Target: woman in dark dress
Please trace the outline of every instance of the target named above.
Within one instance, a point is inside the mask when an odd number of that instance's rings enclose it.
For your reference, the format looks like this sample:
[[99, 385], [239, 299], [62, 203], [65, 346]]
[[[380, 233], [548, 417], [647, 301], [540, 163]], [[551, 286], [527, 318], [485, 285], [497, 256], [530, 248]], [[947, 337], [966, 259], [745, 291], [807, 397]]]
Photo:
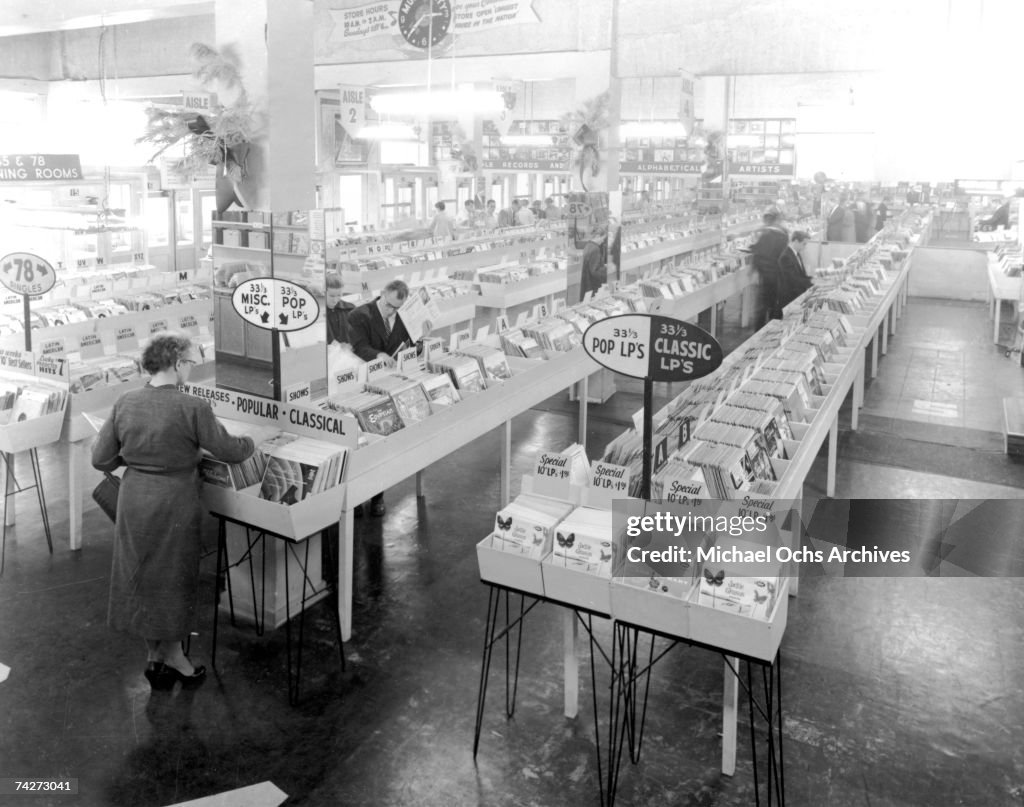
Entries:
[[108, 618], [109, 626], [144, 638], [149, 654], [145, 674], [154, 689], [170, 689], [178, 679], [185, 685], [198, 685], [205, 677], [205, 667], [193, 665], [184, 652], [183, 643], [195, 626], [199, 575], [201, 510], [198, 467], [204, 449], [226, 462], [241, 462], [254, 452], [251, 438], [231, 436], [215, 417], [209, 403], [179, 391], [178, 386], [186, 382], [196, 353], [188, 336], [164, 333], [154, 335], [142, 353], [143, 368], [151, 377], [148, 386], [125, 393], [115, 403], [100, 432], [92, 453], [93, 466], [107, 472], [125, 465], [117, 506]]

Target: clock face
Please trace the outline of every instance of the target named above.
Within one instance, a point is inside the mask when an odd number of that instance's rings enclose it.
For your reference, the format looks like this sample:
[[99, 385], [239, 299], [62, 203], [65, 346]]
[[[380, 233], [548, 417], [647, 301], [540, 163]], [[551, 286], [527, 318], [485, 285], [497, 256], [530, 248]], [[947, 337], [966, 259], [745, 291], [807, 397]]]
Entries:
[[398, 24], [400, 33], [410, 45], [424, 49], [438, 45], [447, 35], [451, 29], [453, 17], [451, 0], [401, 0], [398, 13]]

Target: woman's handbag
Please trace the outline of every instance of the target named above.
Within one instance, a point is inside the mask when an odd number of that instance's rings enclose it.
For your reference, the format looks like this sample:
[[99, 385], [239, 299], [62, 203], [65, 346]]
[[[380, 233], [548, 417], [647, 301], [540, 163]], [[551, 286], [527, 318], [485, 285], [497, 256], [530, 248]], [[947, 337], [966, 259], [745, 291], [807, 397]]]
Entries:
[[121, 478], [105, 471], [103, 478], [93, 491], [92, 496], [101, 509], [112, 522], [116, 521], [117, 506], [119, 490], [121, 482]]

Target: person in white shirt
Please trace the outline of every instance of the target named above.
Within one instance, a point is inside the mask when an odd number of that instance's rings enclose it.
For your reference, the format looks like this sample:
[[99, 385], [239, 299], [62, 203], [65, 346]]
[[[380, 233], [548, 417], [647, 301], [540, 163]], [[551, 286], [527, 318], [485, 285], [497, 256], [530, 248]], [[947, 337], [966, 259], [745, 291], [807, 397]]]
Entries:
[[536, 222], [535, 217], [533, 213], [530, 209], [526, 199], [519, 199], [519, 207], [515, 215], [515, 224], [521, 226], [533, 226]]

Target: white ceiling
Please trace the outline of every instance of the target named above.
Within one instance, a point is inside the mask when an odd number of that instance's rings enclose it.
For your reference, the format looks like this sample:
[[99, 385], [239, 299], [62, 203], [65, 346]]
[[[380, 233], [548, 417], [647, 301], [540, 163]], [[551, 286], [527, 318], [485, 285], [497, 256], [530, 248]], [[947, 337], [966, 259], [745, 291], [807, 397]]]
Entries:
[[1, 0], [0, 5], [0, 36], [8, 36], [139, 22], [174, 17], [213, 13], [214, 1], [197, 2], [193, 0]]

